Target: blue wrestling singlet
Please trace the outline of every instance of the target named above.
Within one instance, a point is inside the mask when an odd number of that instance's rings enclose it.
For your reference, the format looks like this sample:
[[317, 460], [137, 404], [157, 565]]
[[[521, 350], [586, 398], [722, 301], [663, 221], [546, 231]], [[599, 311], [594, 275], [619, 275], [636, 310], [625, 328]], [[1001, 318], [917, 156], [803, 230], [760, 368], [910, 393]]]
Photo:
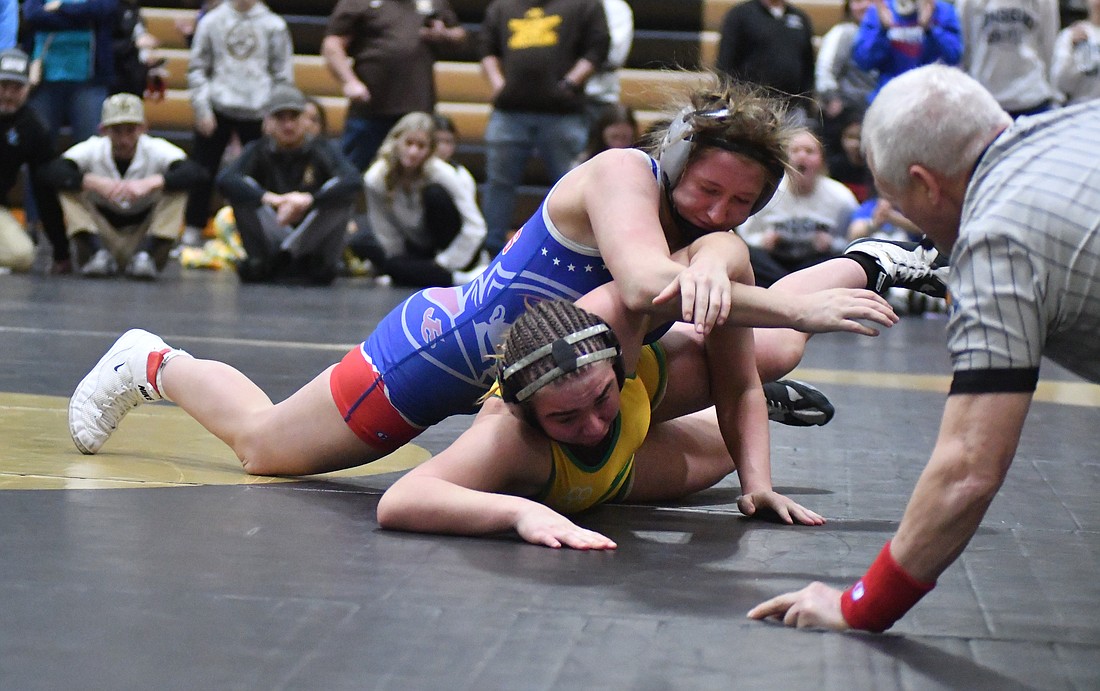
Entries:
[[[476, 402], [492, 385], [495, 349], [505, 332], [532, 303], [549, 299], [574, 300], [613, 279], [597, 249], [566, 239], [554, 226], [545, 207], [554, 190], [550, 191], [537, 210], [479, 277], [467, 285], [456, 287], [433, 287], [417, 292], [387, 315], [360, 348], [364, 359], [379, 373], [391, 405], [411, 424], [425, 428], [450, 416], [476, 412]], [[656, 161], [649, 159], [654, 176], [658, 174]], [[353, 415], [358, 402], [345, 414], [345, 419]], [[370, 392], [370, 388], [359, 399], [360, 403]]]
[[566, 299], [572, 301], [612, 279], [596, 248], [581, 245], [561, 236], [549, 218], [545, 201], [480, 276], [466, 286], [429, 288], [416, 293], [385, 317], [361, 348], [365, 358], [381, 374], [391, 404], [412, 424], [426, 428], [452, 415], [476, 412], [476, 402], [493, 384], [493, 354], [504, 333], [531, 303], [548, 299]]

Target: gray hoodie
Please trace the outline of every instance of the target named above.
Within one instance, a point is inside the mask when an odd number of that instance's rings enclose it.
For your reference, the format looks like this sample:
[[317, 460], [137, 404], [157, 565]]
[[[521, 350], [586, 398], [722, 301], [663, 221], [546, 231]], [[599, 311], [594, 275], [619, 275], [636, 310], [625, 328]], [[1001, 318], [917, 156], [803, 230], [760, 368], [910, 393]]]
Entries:
[[236, 3], [231, 1], [222, 3], [203, 16], [197, 25], [191, 49], [188, 76], [191, 100], [196, 120], [210, 115], [215, 111], [238, 119], [261, 120], [272, 86], [276, 83], [293, 83], [293, 51], [291, 37], [285, 20], [259, 1], [243, 14], [235, 8]]

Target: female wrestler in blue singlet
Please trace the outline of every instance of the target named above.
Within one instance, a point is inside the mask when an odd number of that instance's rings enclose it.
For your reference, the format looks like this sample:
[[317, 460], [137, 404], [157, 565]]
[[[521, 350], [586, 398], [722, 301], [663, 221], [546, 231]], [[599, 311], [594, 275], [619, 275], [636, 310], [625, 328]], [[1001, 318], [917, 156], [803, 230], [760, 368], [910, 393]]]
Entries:
[[[245, 375], [220, 361], [193, 359], [150, 333], [136, 330], [123, 336], [78, 387], [70, 402], [70, 432], [83, 453], [96, 453], [129, 409], [144, 401], [170, 399], [234, 449], [248, 473], [266, 475], [304, 475], [360, 465], [387, 454], [448, 415], [469, 412], [488, 386], [495, 341], [531, 301], [553, 298], [573, 299], [610, 280], [623, 303], [655, 325], [683, 318], [700, 336], [728, 319], [743, 325], [795, 327], [804, 331], [844, 330], [872, 334], [874, 330], [852, 319], [868, 319], [888, 326], [895, 318], [886, 303], [866, 290], [784, 294], [753, 288], [745, 244], [730, 231], [768, 201], [784, 171], [786, 127], [780, 102], [717, 79], [711, 87], [697, 89], [672, 119], [652, 158], [634, 149], [604, 152], [568, 173], [553, 188], [538, 211], [480, 277], [464, 287], [427, 289], [414, 295], [387, 316], [372, 336], [285, 401], [275, 404]], [[783, 354], [782, 363], [758, 361], [768, 375], [791, 370], [798, 361]], [[844, 260], [859, 277], [838, 285], [864, 285], [867, 277], [855, 262]], [[839, 268], [830, 272], [830, 282], [846, 272]], [[680, 402], [696, 409], [710, 402]]]

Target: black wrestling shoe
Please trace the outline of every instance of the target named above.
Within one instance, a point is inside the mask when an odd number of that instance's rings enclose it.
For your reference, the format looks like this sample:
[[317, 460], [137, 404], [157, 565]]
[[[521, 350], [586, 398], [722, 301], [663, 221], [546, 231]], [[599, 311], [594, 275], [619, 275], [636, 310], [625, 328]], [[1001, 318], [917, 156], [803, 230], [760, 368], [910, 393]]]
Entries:
[[833, 418], [835, 411], [834, 407], [823, 393], [809, 384], [791, 379], [786, 379], [763, 384], [767, 404], [769, 420], [792, 426], [823, 426]]
[[[868, 288], [880, 294], [892, 287], [901, 287], [942, 299], [947, 294], [946, 277], [948, 270], [948, 259], [937, 251], [928, 239], [919, 242], [896, 241], [874, 238], [863, 238], [849, 244], [844, 255], [864, 255], [855, 259], [868, 271], [869, 279]], [[869, 268], [867, 261], [860, 261], [864, 256], [873, 260]]]

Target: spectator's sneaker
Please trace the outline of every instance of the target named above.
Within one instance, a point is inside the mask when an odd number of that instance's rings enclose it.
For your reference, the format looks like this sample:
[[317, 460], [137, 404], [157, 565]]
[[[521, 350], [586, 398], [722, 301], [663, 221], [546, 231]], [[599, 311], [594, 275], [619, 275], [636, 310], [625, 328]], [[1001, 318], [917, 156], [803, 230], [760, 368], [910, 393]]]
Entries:
[[99, 278], [112, 276], [116, 274], [118, 270], [116, 261], [107, 249], [99, 249], [92, 256], [81, 268], [81, 274], [86, 277]]
[[769, 420], [792, 426], [821, 426], [826, 424], [833, 418], [835, 411], [833, 406], [822, 392], [807, 383], [790, 379], [785, 379], [763, 384], [767, 404]]
[[160, 337], [141, 329], [133, 329], [123, 334], [78, 385], [69, 402], [68, 418], [71, 436], [78, 449], [85, 454], [94, 454], [102, 447], [125, 415], [133, 408], [146, 401], [158, 401], [164, 398], [156, 386], [159, 370], [163, 363], [177, 355], [186, 355], [185, 351], [170, 348]]
[[126, 275], [133, 279], [151, 281], [157, 279], [158, 273], [155, 262], [148, 251], [139, 251], [134, 254], [129, 263], [126, 269]]
[[[860, 254], [871, 258], [878, 269], [877, 274], [872, 271], [868, 287], [881, 295], [890, 287], [900, 287], [920, 292], [935, 297], [945, 297], [947, 293], [945, 280], [948, 270], [947, 258], [942, 256], [926, 238], [919, 243], [903, 241], [895, 241], [873, 238], [865, 238], [854, 241], [847, 247], [845, 254]], [[860, 262], [866, 269], [866, 263]]]

